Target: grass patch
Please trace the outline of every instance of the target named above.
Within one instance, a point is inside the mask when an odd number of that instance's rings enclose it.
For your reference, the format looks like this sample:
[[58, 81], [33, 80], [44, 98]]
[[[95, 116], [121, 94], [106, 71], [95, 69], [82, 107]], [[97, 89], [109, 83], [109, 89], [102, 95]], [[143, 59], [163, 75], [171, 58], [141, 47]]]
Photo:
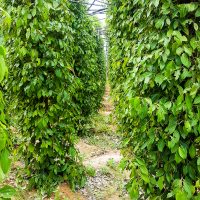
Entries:
[[83, 138], [88, 144], [97, 146], [98, 147], [106, 150], [107, 149], [118, 149], [119, 147], [119, 142], [120, 138], [119, 134], [116, 133], [115, 128], [113, 117], [111, 115], [105, 116], [101, 114], [96, 114], [92, 119], [90, 125], [88, 125], [87, 132], [87, 133]]

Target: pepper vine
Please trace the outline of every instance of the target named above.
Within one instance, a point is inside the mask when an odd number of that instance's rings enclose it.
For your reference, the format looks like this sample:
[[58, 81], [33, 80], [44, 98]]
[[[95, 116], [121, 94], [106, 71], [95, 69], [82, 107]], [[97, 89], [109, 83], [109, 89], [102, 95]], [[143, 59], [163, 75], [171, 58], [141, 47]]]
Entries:
[[188, 199], [199, 199], [200, 177], [200, 104], [200, 29], [199, 25], [200, 15], [200, 6], [199, 2], [166, 0], [144, 1], [133, 0], [129, 1], [119, 0], [110, 0], [109, 15], [110, 63], [111, 70], [110, 75], [111, 83], [113, 88], [116, 105], [116, 114], [120, 122], [120, 130], [123, 134], [123, 153], [125, 158], [122, 167], [131, 170], [130, 180], [127, 186], [132, 199], [139, 199], [142, 197], [152, 199], [175, 199], [179, 200]]

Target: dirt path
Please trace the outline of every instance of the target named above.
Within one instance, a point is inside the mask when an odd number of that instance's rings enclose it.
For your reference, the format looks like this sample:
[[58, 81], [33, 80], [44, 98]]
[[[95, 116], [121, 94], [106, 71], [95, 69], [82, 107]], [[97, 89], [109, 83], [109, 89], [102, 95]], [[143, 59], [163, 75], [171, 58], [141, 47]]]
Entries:
[[[108, 85], [107, 84], [105, 94], [103, 98], [102, 107], [99, 111], [99, 115], [100, 117], [95, 119], [94, 130], [94, 135], [89, 135], [95, 139], [100, 139], [103, 144], [99, 143], [95, 145], [90, 144], [91, 142], [90, 143], [91, 138], [81, 139], [77, 146], [81, 154], [85, 156], [84, 164], [85, 166], [89, 166], [93, 167], [97, 169], [101, 167], [106, 166], [107, 162], [112, 159], [114, 162], [119, 163], [122, 157], [119, 150], [118, 149], [118, 144], [113, 148], [109, 145], [105, 147], [104, 144], [107, 143], [108, 141], [102, 141], [104, 140], [112, 140], [111, 143], [115, 142], [119, 143], [119, 138], [115, 136], [115, 130], [116, 132], [115, 124], [109, 119], [107, 119], [113, 117], [111, 116], [113, 109], [112, 103], [110, 97], [110, 89]], [[108, 138], [104, 138], [105, 134], [107, 134]], [[114, 142], [113, 140], [113, 136], [115, 140]], [[98, 123], [102, 124], [100, 125], [100, 127]], [[97, 138], [94, 137], [97, 136]]]
[[109, 161], [109, 160], [113, 160], [114, 162], [119, 163], [122, 157], [121, 156], [119, 152], [120, 151], [114, 151], [116, 152], [109, 151], [111, 152], [108, 152], [102, 155], [96, 156], [92, 158], [85, 161], [84, 164], [84, 165], [89, 166], [91, 166], [95, 168], [96, 169], [98, 169], [104, 166], [106, 166]]
[[93, 177], [89, 177], [86, 186], [81, 191], [82, 195], [88, 200], [129, 200], [128, 196], [124, 188], [124, 182], [128, 177], [121, 172], [118, 166], [119, 163], [122, 158], [119, 148], [120, 140], [119, 136], [116, 133], [116, 127], [115, 122], [112, 115], [113, 108], [112, 103], [110, 96], [110, 89], [107, 84], [105, 94], [103, 98], [102, 107], [99, 111], [99, 114], [94, 118], [92, 130], [93, 130], [92, 134], [85, 138], [81, 139], [77, 147], [84, 158], [84, 165], [92, 168], [96, 172]]
[[90, 128], [89, 135], [81, 139], [77, 145], [77, 147], [81, 154], [83, 158], [83, 163], [86, 167], [90, 168], [92, 175], [89, 177], [85, 187], [76, 193], [72, 193], [67, 184], [62, 184], [59, 188], [59, 193], [61, 197], [71, 200], [128, 200], [127, 194], [124, 188], [124, 179], [127, 179], [126, 175], [122, 175], [121, 171], [119, 170], [118, 165], [122, 157], [120, 154], [119, 145], [120, 138], [116, 133], [116, 129], [114, 120], [112, 114], [113, 109], [112, 102], [110, 96], [110, 89], [108, 85], [106, 88], [105, 94], [103, 98], [102, 107], [92, 121], [92, 124]]

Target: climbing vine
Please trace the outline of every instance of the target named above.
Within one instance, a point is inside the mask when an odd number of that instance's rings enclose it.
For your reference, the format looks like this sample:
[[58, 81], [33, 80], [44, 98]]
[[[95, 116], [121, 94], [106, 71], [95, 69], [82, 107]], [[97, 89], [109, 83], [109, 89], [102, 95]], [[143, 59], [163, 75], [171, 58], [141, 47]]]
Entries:
[[200, 4], [196, 1], [188, 1], [158, 0], [152, 1], [148, 0], [144, 1], [133, 0], [129, 1], [118, 0], [114, 1], [110, 0], [109, 15], [110, 59], [110, 81], [114, 90], [116, 106], [116, 114], [120, 122], [120, 129], [123, 134], [123, 153], [125, 158], [122, 167], [131, 170], [130, 180], [127, 186], [129, 192], [132, 199], [140, 199], [141, 197], [153, 199], [175, 199], [179, 200], [188, 199], [199, 199], [200, 160], [199, 155], [200, 143], [200, 61], [199, 57], [200, 53], [200, 29], [199, 25], [200, 15]]
[[[9, 137], [6, 125], [6, 123], [4, 111], [5, 101], [4, 103], [3, 94], [1, 90], [0, 91], [0, 183], [2, 183], [8, 173], [10, 169], [11, 162], [9, 149], [8, 145], [9, 141]], [[5, 54], [6, 52], [4, 47], [2, 46], [0, 46], [0, 85], [2, 88], [2, 83], [3, 79], [7, 76], [8, 72], [7, 65], [6, 67], [5, 60]], [[2, 186], [4, 187], [0, 187], [0, 199], [10, 199], [16, 192], [14, 188], [10, 186], [6, 185]], [[8, 20], [10, 20], [10, 17], [7, 16]]]
[[[74, 11], [72, 8], [76, 4], [63, 0], [40, 0], [36, 1], [26, 0], [20, 1], [16, 0], [12, 2], [5, 0], [5, 6], [13, 17], [13, 21], [7, 42], [9, 55], [9, 65], [10, 77], [7, 84], [8, 91], [7, 94], [9, 101], [15, 100], [13, 113], [18, 113], [18, 122], [23, 138], [21, 146], [25, 161], [25, 169], [31, 186], [35, 187], [50, 194], [57, 184], [62, 181], [68, 181], [74, 190], [77, 186], [83, 186], [86, 180], [86, 174], [85, 169], [82, 165], [80, 157], [75, 147], [75, 143], [77, 139], [77, 135], [82, 119], [89, 115], [84, 112], [91, 112], [89, 106], [91, 103], [91, 109], [93, 113], [99, 105], [99, 99], [94, 100], [99, 88], [103, 85], [95, 80], [95, 73], [98, 74], [97, 81], [101, 78], [98, 70], [103, 70], [103, 66], [93, 64], [99, 59], [96, 51], [97, 45], [97, 34], [92, 25], [86, 23], [90, 21], [86, 15], [86, 10], [82, 4], [76, 3], [83, 12], [82, 20], [77, 17], [78, 10]], [[91, 38], [93, 43], [89, 42]]]
[[[9, 157], [8, 140], [9, 138], [7, 129], [6, 125], [6, 121], [4, 111], [5, 101], [4, 103], [2, 88], [0, 91], [0, 183], [2, 183], [6, 176], [10, 168], [11, 161]], [[0, 87], [3, 87], [2, 83], [5, 78], [8, 74], [8, 70], [5, 61], [6, 51], [5, 49], [1, 44], [0, 49]], [[0, 188], [0, 198], [3, 199], [8, 199], [12, 197], [15, 193], [15, 189], [7, 185], [5, 186]], [[9, 26], [10, 22], [10, 17], [6, 11], [5, 11], [0, 7], [1, 16], [0, 21], [1, 26]]]
[[[4, 105], [3, 94], [1, 90], [0, 92], [0, 114], [1, 112], [0, 119], [0, 183], [2, 182], [5, 177], [6, 173], [7, 174], [10, 167], [10, 165], [9, 152], [7, 147], [8, 133], [7, 133], [5, 117], [4, 110]], [[5, 48], [2, 46], [0, 46], [0, 85], [7, 74], [7, 66], [6, 68], [4, 57], [5, 59]], [[2, 193], [2, 189], [4, 188], [0, 188], [0, 199], [2, 196], [2, 198], [4, 197], [4, 193]]]
[[103, 42], [98, 33], [99, 25], [96, 23], [97, 19], [88, 16], [86, 8], [81, 3], [75, 2], [77, 3], [71, 3], [70, 9], [73, 11], [75, 18], [74, 22], [72, 26], [74, 33], [75, 42], [74, 53], [74, 72], [80, 79], [84, 86], [78, 92], [80, 96], [77, 98], [77, 102], [80, 104], [82, 112], [83, 124], [88, 118], [91, 114], [95, 113], [98, 109], [104, 93], [106, 79], [105, 70], [106, 72], [105, 66], [105, 62], [103, 46]]

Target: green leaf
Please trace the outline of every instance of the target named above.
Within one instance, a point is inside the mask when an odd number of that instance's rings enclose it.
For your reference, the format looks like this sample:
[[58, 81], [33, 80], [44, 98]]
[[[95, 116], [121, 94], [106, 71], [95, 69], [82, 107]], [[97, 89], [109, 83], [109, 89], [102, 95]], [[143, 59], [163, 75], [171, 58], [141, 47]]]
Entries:
[[153, 2], [156, 8], [157, 6], [158, 8], [159, 2], [160, 0], [157, 0], [153, 1]]
[[3, 20], [0, 22], [4, 25], [7, 25], [9, 28], [11, 23], [11, 18], [9, 14], [3, 9], [2, 8], [1, 6], [0, 9], [1, 14], [3, 17], [2, 16]]
[[44, 118], [40, 118], [37, 123], [37, 126], [41, 129], [43, 129], [47, 127], [48, 122], [48, 118], [42, 117]]
[[75, 157], [77, 153], [75, 149], [76, 148], [70, 147], [69, 150], [69, 154], [72, 158], [76, 158]]
[[189, 149], [189, 154], [191, 158], [194, 158], [196, 155], [196, 149], [194, 145], [192, 144]]
[[200, 9], [199, 7], [195, 13], [195, 17], [200, 17]]
[[191, 66], [191, 63], [186, 53], [183, 53], [181, 57], [181, 60], [182, 64], [188, 68]]
[[190, 112], [192, 109], [192, 98], [188, 95], [186, 95], [185, 101], [187, 110]]
[[4, 149], [0, 155], [0, 165], [5, 175], [8, 171], [9, 171], [11, 163], [11, 160], [9, 158], [9, 152], [6, 148], [5, 151]]
[[0, 55], [4, 57], [6, 56], [6, 52], [5, 48], [1, 45], [0, 46]]
[[155, 81], [155, 82], [159, 84], [160, 85], [164, 82], [166, 78], [164, 78], [166, 77], [160, 74], [158, 74], [157, 76], [156, 74]]
[[179, 154], [182, 159], [186, 159], [187, 157], [187, 148], [185, 146], [181, 145], [178, 150]]
[[56, 8], [59, 6], [59, 3], [55, 1], [53, 1], [53, 7]]
[[24, 47], [20, 48], [19, 52], [20, 56], [20, 58], [23, 58], [27, 53], [27, 49], [23, 46]]
[[163, 108], [162, 106], [159, 106], [157, 111], [158, 121], [159, 122], [160, 122], [164, 120], [165, 120], [165, 116], [166, 112]]
[[194, 50], [197, 48], [197, 42], [196, 38], [193, 37], [190, 41], [190, 44]]
[[198, 194], [196, 194], [198, 195], [194, 197], [194, 200], [199, 200], [200, 198], [200, 193]]
[[147, 175], [147, 177], [149, 173], [148, 172], [148, 168], [147, 170], [146, 166], [140, 166], [141, 173]]
[[180, 136], [179, 132], [175, 130], [173, 134], [173, 136], [171, 140], [172, 141], [168, 141], [168, 147], [171, 149], [173, 149], [175, 145], [179, 142], [180, 138]]
[[180, 190], [176, 193], [176, 200], [188, 200], [187, 195], [186, 193]]
[[125, 170], [126, 166], [127, 166], [128, 162], [125, 158], [122, 158], [119, 164], [119, 168], [123, 170]]
[[175, 155], [175, 160], [178, 165], [182, 160], [182, 159], [177, 151]]
[[199, 85], [197, 82], [195, 85], [194, 83], [190, 91], [190, 95], [193, 97], [195, 97], [197, 92], [198, 91], [200, 86]]
[[166, 20], [167, 25], [170, 25], [171, 23], [170, 19], [168, 17]]
[[194, 28], [197, 32], [198, 31], [198, 27], [199, 28], [197, 23], [194, 23]]
[[183, 185], [183, 187], [186, 193], [188, 194], [187, 197], [190, 198], [192, 197], [195, 191], [195, 189], [191, 182], [187, 181], [189, 180], [184, 180]]
[[163, 176], [165, 172], [164, 171], [163, 169], [158, 169], [156, 173], [156, 176], [159, 177]]
[[5, 131], [5, 130], [0, 127], [0, 153], [2, 149], [3, 150], [5, 147], [7, 139], [7, 135]]
[[6, 199], [8, 199], [13, 198], [16, 193], [16, 191], [13, 187], [9, 186], [5, 186], [2, 188], [0, 188], [0, 197]]
[[194, 12], [198, 7], [199, 6], [195, 3], [191, 2], [192, 3], [184, 4], [184, 5], [187, 11], [190, 12]]
[[138, 185], [137, 181], [134, 180], [131, 185], [132, 186], [128, 188], [129, 196], [130, 194], [131, 199], [138, 199], [139, 195], [139, 192]]
[[2, 168], [0, 166], [0, 182], [2, 182], [5, 177], [5, 173], [4, 175]]
[[8, 73], [8, 70], [5, 63], [4, 57], [1, 55], [0, 56], [0, 84], [4, 78]]
[[177, 70], [174, 75], [175, 76], [175, 80], [178, 80], [180, 76], [181, 73], [180, 70]]
[[186, 37], [182, 35], [180, 31], [173, 31], [173, 35], [176, 36], [175, 38], [178, 43], [181, 44], [183, 43], [181, 42], [186, 42], [187, 40], [187, 38]]
[[172, 133], [176, 130], [177, 122], [176, 118], [172, 117], [170, 117], [168, 127], [167, 126], [166, 131], [169, 131], [169, 133]]
[[36, 14], [36, 9], [35, 7], [32, 11], [32, 16], [34, 17]]
[[162, 190], [164, 186], [163, 182], [164, 184], [164, 176], [163, 176], [159, 178], [157, 184], [160, 190]]
[[197, 96], [194, 101], [194, 104], [200, 104], [200, 96]]
[[136, 109], [140, 106], [140, 98], [138, 97], [136, 97], [132, 99], [131, 100], [130, 102], [133, 108]]
[[189, 121], [185, 121], [185, 127], [188, 133], [191, 132], [191, 125]]
[[164, 104], [165, 108], [170, 109], [172, 105], [173, 104], [169, 101]]
[[149, 179], [148, 175], [144, 174], [141, 174], [141, 178], [147, 183], [150, 183], [150, 179]]
[[162, 19], [158, 19], [155, 25], [156, 28], [158, 29], [162, 29], [163, 25], [164, 27], [164, 21], [165, 23], [164, 19], [160, 18]]
[[177, 55], [181, 55], [183, 52], [183, 48], [179, 47], [178, 49], [177, 47], [176, 53]]
[[[29, 38], [31, 34], [31, 31], [29, 27], [26, 31], [26, 39], [30, 39]], [[24, 52], [22, 52], [22, 55], [25, 55], [27, 51], [26, 50], [24, 47]]]
[[167, 198], [170, 198], [174, 196], [174, 194], [175, 193], [171, 192], [167, 194]]
[[161, 140], [159, 140], [158, 145], [158, 149], [161, 153], [163, 151], [165, 144], [164, 140], [162, 138]]
[[173, 136], [174, 142], [177, 143], [178, 143], [180, 139], [180, 135], [178, 131], [176, 131], [178, 130], [174, 131]]
[[200, 166], [200, 158], [198, 158], [197, 161], [197, 165]]
[[185, 45], [184, 46], [184, 50], [189, 56], [193, 56], [192, 55], [193, 52], [191, 48]]
[[34, 145], [33, 144], [29, 144], [28, 149], [32, 154], [34, 151]]
[[192, 77], [192, 73], [185, 68], [183, 71], [183, 73], [181, 75], [181, 79], [183, 80], [189, 77]]
[[55, 72], [57, 77], [60, 78], [62, 77], [62, 73], [60, 69], [57, 69]]
[[145, 162], [141, 159], [137, 158], [136, 161], [139, 166], [145, 166]]

